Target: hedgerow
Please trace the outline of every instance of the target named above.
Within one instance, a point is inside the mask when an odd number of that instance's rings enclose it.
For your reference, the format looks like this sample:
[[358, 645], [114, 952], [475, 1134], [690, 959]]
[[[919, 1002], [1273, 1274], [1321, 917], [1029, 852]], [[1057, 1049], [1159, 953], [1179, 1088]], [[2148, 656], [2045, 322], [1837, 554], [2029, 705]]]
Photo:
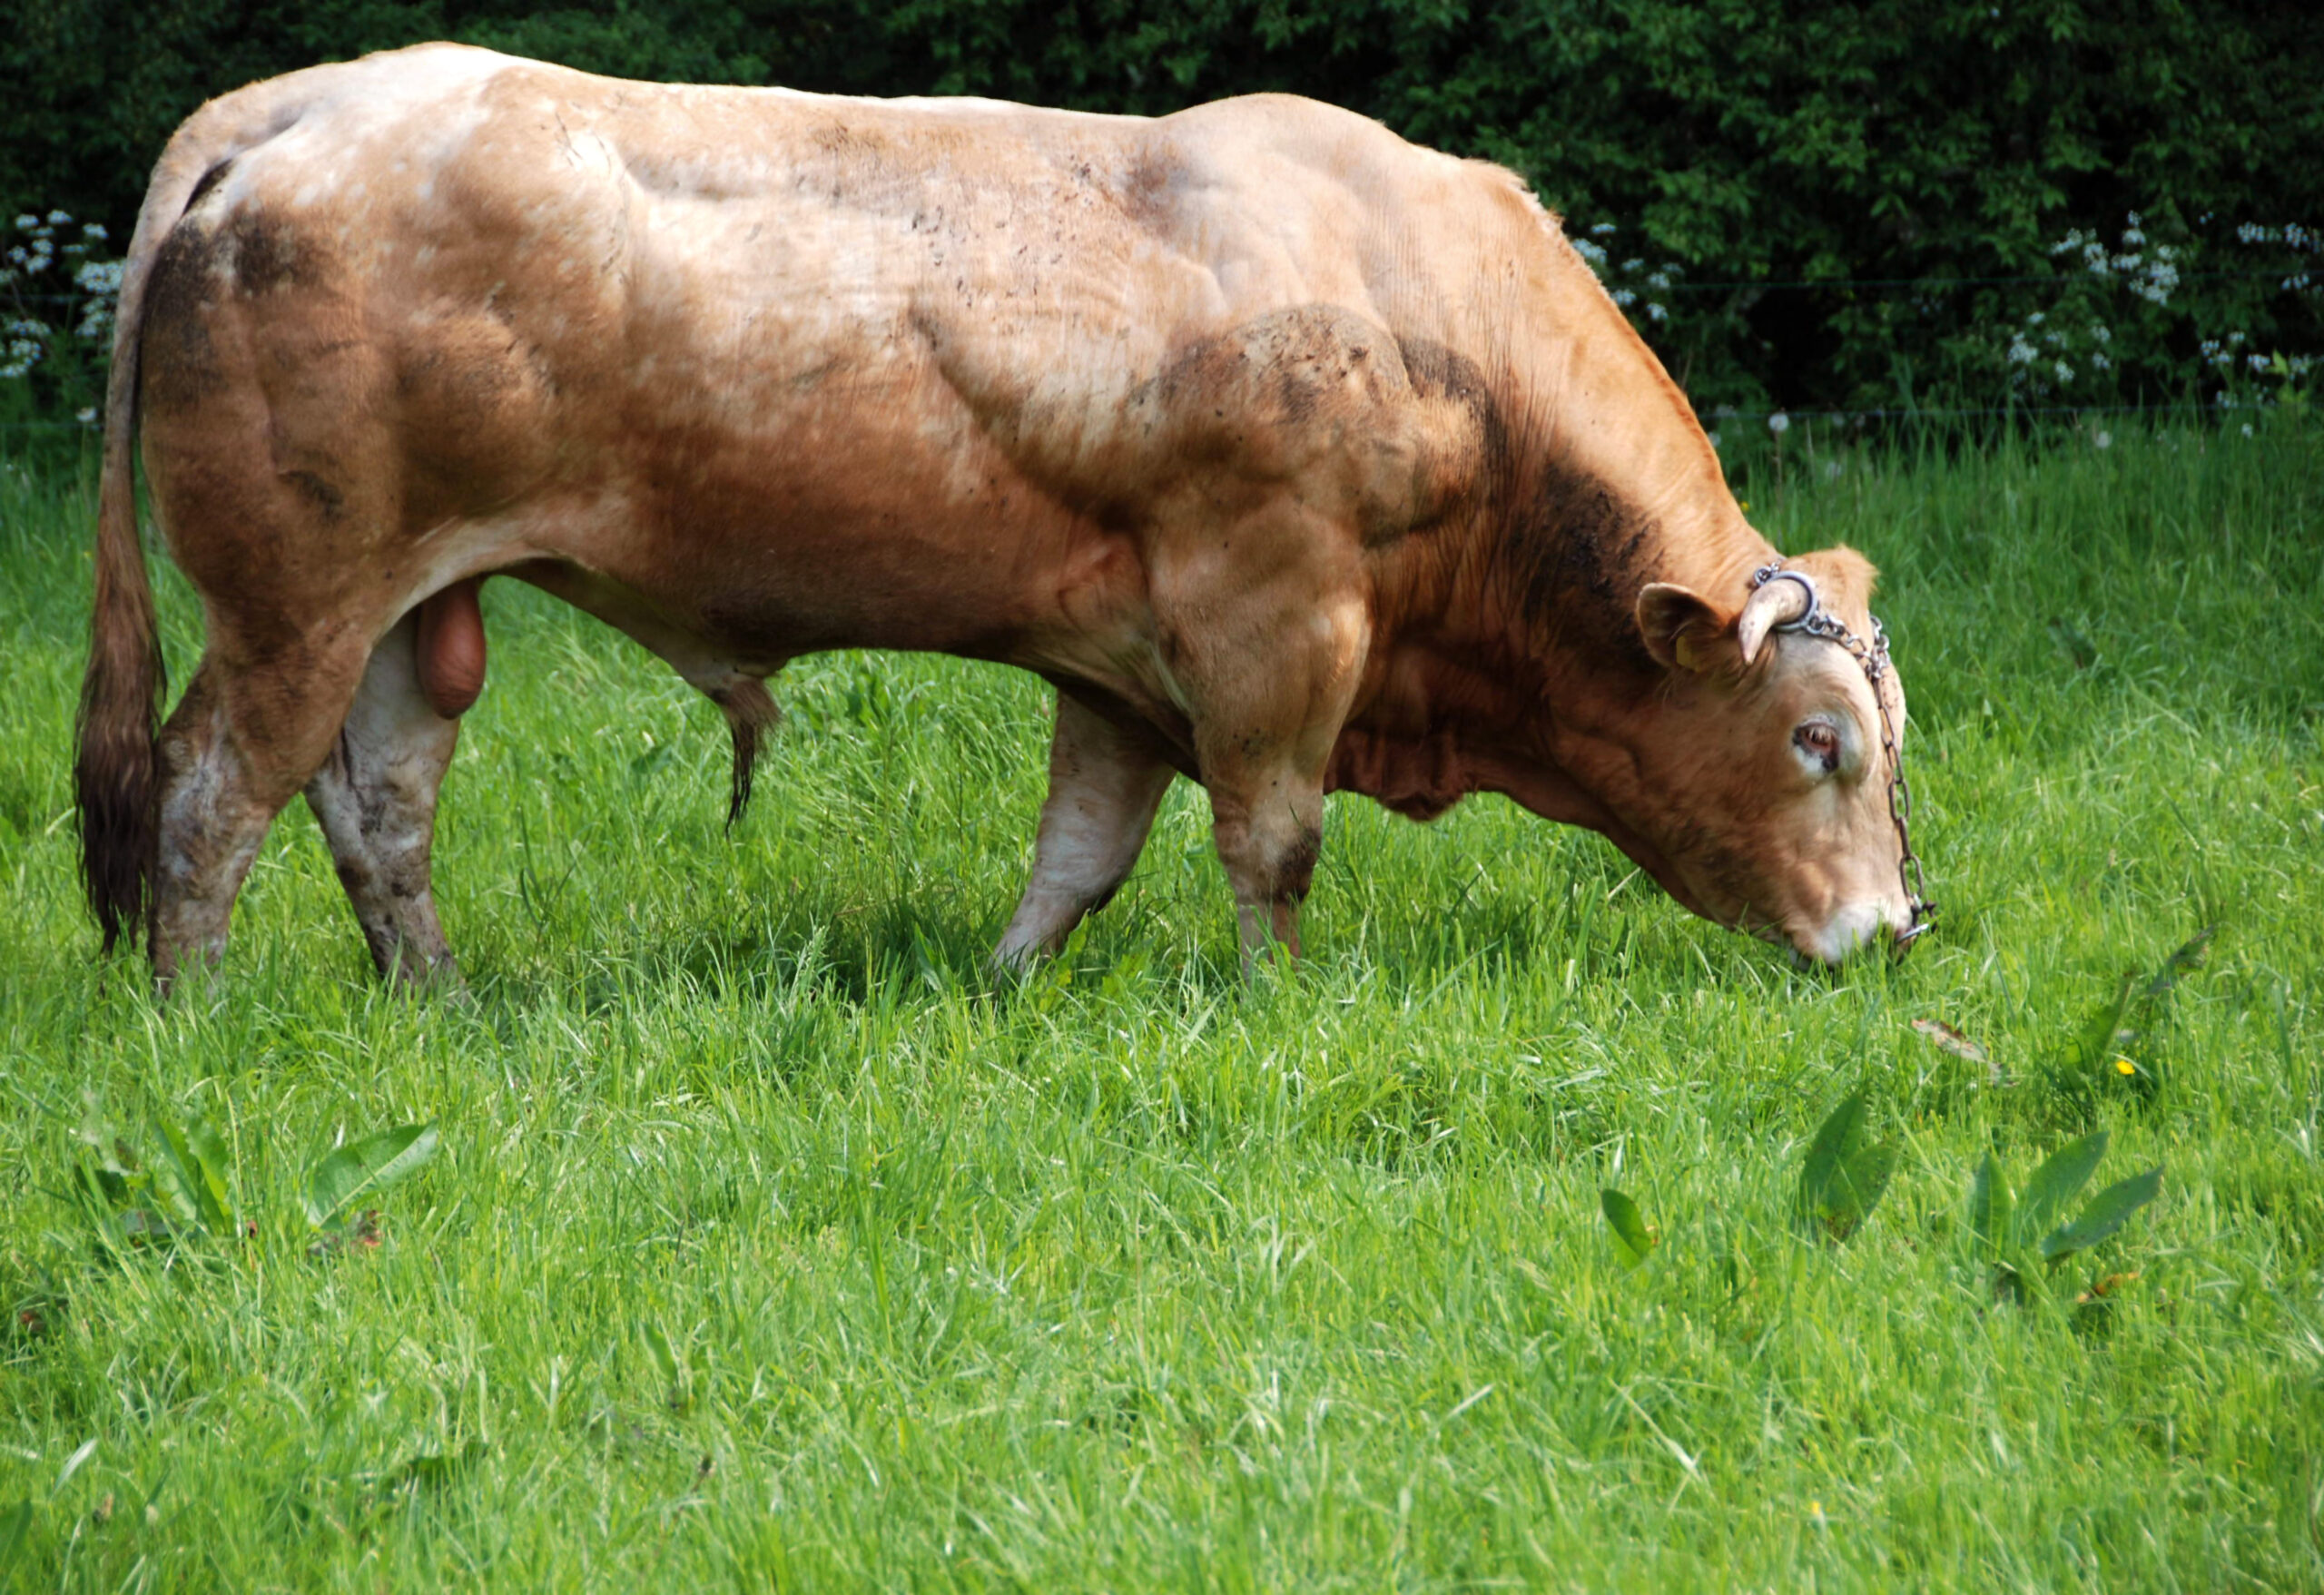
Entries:
[[0, 44], [0, 76], [21, 87], [0, 104], [0, 209], [91, 217], [124, 237], [151, 162], [173, 124], [204, 98], [264, 74], [426, 38], [453, 37], [605, 73], [872, 94], [970, 92], [1089, 109], [1154, 113], [1263, 88], [1303, 93], [1374, 114], [1417, 141], [1512, 164], [1607, 254], [1601, 269], [1634, 295], [1631, 314], [1705, 409], [2132, 403], [2232, 393], [2324, 347], [2314, 233], [2324, 201], [2324, 9], [2259, 0], [1932, 6], [1912, 0], [1803, 6], [1768, 0], [1528, 0], [1492, 5], [1432, 0], [1196, 0], [1167, 7], [1109, 0], [766, 0], [544, 10], [518, 0], [51, 0]]

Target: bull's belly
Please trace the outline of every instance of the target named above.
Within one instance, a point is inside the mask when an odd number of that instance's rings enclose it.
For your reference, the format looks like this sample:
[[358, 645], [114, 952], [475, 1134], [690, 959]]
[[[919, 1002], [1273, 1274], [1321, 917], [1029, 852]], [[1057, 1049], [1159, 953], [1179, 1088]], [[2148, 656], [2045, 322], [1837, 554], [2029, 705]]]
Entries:
[[[1169, 734], [1186, 719], [1161, 659], [1141, 538], [1131, 527], [1105, 526], [1029, 480], [987, 442], [967, 434], [940, 450], [892, 424], [834, 428], [830, 418], [791, 432], [638, 437], [586, 485], [558, 485], [461, 533], [470, 567], [513, 569], [624, 627], [699, 682], [730, 669], [763, 675], [805, 654], [854, 648], [932, 652], [1019, 665], [1108, 703]], [[566, 567], [570, 576], [543, 579], [542, 561]]]

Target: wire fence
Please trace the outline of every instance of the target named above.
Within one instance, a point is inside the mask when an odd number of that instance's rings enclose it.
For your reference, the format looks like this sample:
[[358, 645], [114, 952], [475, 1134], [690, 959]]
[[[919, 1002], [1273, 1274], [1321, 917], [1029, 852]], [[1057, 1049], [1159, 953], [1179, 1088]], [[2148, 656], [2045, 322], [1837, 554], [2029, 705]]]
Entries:
[[[1792, 281], [1750, 280], [1693, 281], [1676, 279], [1656, 290], [1667, 292], [1856, 289], [1909, 290], [1925, 291], [1983, 286], [2061, 286], [2082, 280], [2081, 273], [2068, 272], [2050, 275], [1889, 279], [1855, 278], [1807, 279]], [[2281, 279], [2287, 290], [2308, 286], [2308, 272], [2271, 269], [2177, 272], [2179, 281]]]
[[2039, 405], [2023, 404], [2004, 406], [1878, 408], [1856, 409], [1780, 409], [1748, 411], [1721, 409], [1698, 414], [1700, 423], [1715, 430], [1725, 422], [1784, 420], [1788, 423], [1824, 420], [1857, 424], [1893, 420], [2118, 416], [2122, 415], [2178, 416], [2191, 418], [2199, 413], [2211, 413], [2203, 407], [2189, 404]]

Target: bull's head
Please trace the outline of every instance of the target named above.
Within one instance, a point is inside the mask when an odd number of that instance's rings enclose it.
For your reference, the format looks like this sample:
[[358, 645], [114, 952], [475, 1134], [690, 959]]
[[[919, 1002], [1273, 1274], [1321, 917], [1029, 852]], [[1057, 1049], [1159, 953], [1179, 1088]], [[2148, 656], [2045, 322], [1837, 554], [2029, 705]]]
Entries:
[[1832, 622], [1870, 651], [1876, 634], [1867, 606], [1876, 572], [1861, 556], [1844, 546], [1785, 562], [1789, 574], [1731, 594], [1703, 594], [1663, 582], [1646, 586], [1636, 602], [1636, 624], [1664, 676], [1621, 751], [1632, 765], [1613, 804], [1623, 822], [1614, 837], [1678, 899], [1700, 915], [1792, 946], [1809, 958], [1830, 963], [1882, 937], [1908, 937], [1921, 912], [1899, 873], [1905, 841], [1890, 811], [1896, 760], [1884, 747], [1884, 712], [1900, 743], [1905, 712], [1900, 680], [1884, 659], [1876, 679]]

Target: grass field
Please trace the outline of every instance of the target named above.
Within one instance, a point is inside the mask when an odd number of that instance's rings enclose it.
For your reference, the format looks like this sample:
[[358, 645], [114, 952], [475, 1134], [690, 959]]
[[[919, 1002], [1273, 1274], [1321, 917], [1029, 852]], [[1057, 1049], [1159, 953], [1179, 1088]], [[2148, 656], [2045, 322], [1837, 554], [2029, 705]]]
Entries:
[[[74, 893], [66, 767], [87, 601], [86, 491], [69, 468], [0, 471], [0, 1158], [12, 1197], [0, 1211], [0, 1582], [23, 1589], [2324, 1589], [2324, 429], [2287, 419], [2258, 437], [2116, 427], [2115, 441], [1807, 461], [1742, 490], [1780, 546], [1852, 541], [1874, 556], [1915, 715], [1916, 780], [1941, 927], [1909, 960], [1818, 975], [1682, 914], [1600, 842], [1482, 799], [1426, 829], [1334, 798], [1303, 966], [1242, 981], [1200, 793], [1179, 785], [1133, 882], [1045, 974], [997, 986], [980, 969], [1029, 862], [1048, 704], [1029, 678], [940, 660], [842, 655], [803, 663], [778, 684], [789, 714], [745, 824], [723, 834], [725, 741], [716, 713], [624, 640], [527, 591], [489, 592], [495, 671], [448, 783], [437, 888], [477, 999], [466, 1007], [380, 991], [304, 807], [285, 814], [245, 890], [224, 978], [156, 1007], [135, 962], [102, 962]], [[1989, 1147], [2020, 1181], [2048, 1149], [2096, 1127], [2113, 1137], [2096, 1184], [2162, 1164], [2162, 1195], [2111, 1240], [2008, 1298], [1969, 1249], [1966, 1192]], [[226, 1236], [110, 1243], [75, 1189], [87, 1115], [153, 1160], [165, 1127], [213, 1126], [233, 1164]], [[1809, 1238], [1791, 1218], [1808, 1137], [1858, 1085], [1898, 1160], [1886, 1197], [1846, 1245]], [[433, 1121], [434, 1160], [378, 1199], [378, 1243], [314, 1246], [300, 1204], [309, 1167], [340, 1138]], [[2137, 1039], [2086, 1053], [2093, 1017], [2207, 924], [2220, 928], [2205, 967], [2130, 1013]], [[1661, 1243], [1628, 1270], [1599, 1211], [1601, 1186], [1634, 1196]], [[163, 578], [172, 674], [199, 649], [192, 602]], [[1914, 1019], [1956, 1025], [1992, 1065], [1932, 1046]]]

